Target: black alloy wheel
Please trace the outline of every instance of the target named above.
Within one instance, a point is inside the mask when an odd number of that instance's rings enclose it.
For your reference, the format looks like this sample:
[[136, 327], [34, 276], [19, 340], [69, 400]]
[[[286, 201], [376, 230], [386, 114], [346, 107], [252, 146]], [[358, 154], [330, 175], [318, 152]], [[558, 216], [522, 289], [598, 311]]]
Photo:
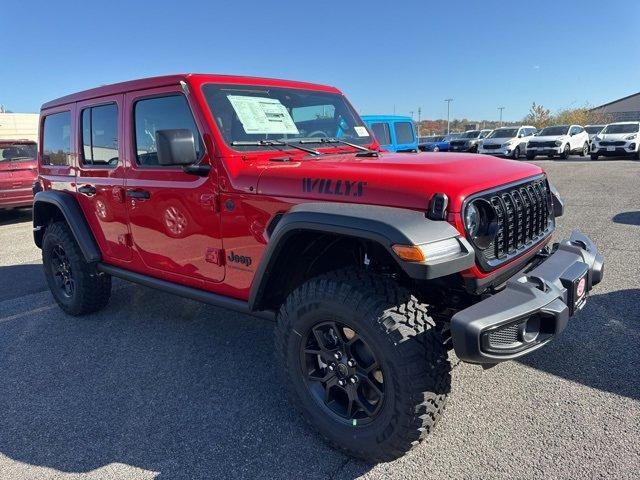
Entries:
[[60, 294], [69, 299], [73, 297], [75, 290], [75, 283], [71, 266], [68, 258], [63, 246], [60, 243], [51, 250], [51, 257], [50, 266], [55, 284]]
[[370, 345], [351, 327], [340, 322], [328, 321], [314, 325], [307, 333], [301, 345], [301, 365], [303, 369], [304, 382], [312, 396], [324, 410], [338, 420], [354, 426], [365, 425], [373, 420], [381, 410], [385, 397], [385, 379], [381, 364]]

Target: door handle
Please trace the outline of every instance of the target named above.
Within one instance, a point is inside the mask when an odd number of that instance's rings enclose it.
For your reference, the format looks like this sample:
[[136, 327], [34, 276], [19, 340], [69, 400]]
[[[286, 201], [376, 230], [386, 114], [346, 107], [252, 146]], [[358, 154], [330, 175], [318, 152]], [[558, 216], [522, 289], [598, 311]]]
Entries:
[[85, 185], [78, 188], [78, 192], [88, 196], [92, 196], [96, 194], [97, 190], [95, 186], [89, 185]]
[[126, 196], [130, 198], [136, 199], [143, 200], [149, 199], [151, 195], [149, 191], [143, 190], [134, 189], [130, 189], [126, 191]]

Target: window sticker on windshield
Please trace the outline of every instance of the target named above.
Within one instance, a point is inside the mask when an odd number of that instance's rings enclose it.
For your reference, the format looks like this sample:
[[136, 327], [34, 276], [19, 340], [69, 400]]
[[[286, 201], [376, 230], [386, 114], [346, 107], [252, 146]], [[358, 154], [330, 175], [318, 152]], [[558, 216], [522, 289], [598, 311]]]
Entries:
[[365, 126], [355, 126], [354, 129], [356, 133], [359, 137], [365, 137], [369, 136], [369, 134]]
[[247, 134], [300, 134], [286, 107], [277, 99], [261, 97], [232, 95], [227, 95], [228, 98]]

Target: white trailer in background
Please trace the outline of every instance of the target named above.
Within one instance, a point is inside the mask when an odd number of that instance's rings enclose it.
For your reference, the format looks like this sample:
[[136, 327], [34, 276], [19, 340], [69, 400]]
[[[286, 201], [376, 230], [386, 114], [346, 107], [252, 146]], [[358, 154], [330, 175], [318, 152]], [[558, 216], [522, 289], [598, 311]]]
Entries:
[[0, 140], [29, 140], [38, 141], [38, 130], [39, 114], [31, 113], [0, 113]]

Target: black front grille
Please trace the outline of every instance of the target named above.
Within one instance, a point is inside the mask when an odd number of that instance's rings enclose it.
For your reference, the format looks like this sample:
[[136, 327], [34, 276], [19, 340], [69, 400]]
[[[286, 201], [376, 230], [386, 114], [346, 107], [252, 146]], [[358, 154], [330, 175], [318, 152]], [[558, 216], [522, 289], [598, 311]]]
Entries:
[[623, 146], [627, 143], [623, 141], [601, 141], [600, 144], [602, 146]]
[[555, 143], [555, 141], [543, 141], [535, 142], [531, 141], [527, 143], [529, 147], [548, 148], [555, 148], [557, 147]]
[[461, 147], [465, 146], [466, 142], [467, 141], [462, 140], [458, 140], [456, 141], [450, 141], [450, 146], [453, 147]]
[[484, 198], [493, 206], [497, 219], [497, 231], [493, 241], [484, 249], [476, 248], [478, 261], [485, 270], [490, 270], [497, 267], [523, 252], [550, 234], [554, 227], [554, 219], [550, 209], [551, 201], [549, 189], [545, 177], [530, 181], [499, 190], [475, 196], [472, 198]]
[[483, 148], [488, 150], [497, 149], [498, 149], [502, 146], [499, 144], [491, 144], [487, 145], [483, 145]]

